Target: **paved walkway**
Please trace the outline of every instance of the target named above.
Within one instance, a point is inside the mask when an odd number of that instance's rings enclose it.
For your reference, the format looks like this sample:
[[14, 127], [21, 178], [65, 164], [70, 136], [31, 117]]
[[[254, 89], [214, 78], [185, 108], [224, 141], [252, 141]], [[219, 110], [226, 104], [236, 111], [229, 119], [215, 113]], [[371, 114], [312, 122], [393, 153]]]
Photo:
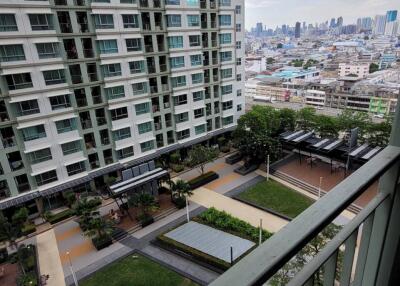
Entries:
[[195, 190], [193, 196], [190, 197], [190, 201], [191, 201], [204, 206], [208, 208], [215, 207], [216, 209], [225, 211], [233, 216], [245, 221], [258, 228], [261, 218], [263, 222], [263, 228], [269, 231], [274, 233], [278, 231], [286, 225], [288, 221], [269, 213], [253, 207], [203, 187]]
[[50, 230], [40, 234], [36, 237], [36, 241], [38, 256], [40, 273], [43, 275], [49, 275], [49, 279], [47, 282], [47, 286], [63, 286], [65, 285], [63, 269], [61, 263], [55, 234], [54, 230]]

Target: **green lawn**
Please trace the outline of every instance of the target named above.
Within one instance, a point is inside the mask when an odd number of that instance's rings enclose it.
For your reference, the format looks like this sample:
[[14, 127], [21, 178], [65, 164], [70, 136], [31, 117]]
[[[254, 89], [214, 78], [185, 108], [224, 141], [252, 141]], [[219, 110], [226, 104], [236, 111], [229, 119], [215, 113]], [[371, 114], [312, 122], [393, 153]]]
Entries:
[[157, 286], [161, 285], [166, 286], [193, 286], [198, 285], [186, 278], [181, 276], [175, 272], [164, 267], [142, 256], [134, 255], [138, 258], [135, 258], [131, 255], [117, 262], [110, 264], [87, 279], [79, 283], [82, 286], [128, 286], [132, 285], [139, 286]]
[[239, 198], [246, 200], [258, 205], [272, 210], [289, 217], [292, 218], [296, 217], [313, 203], [313, 200], [300, 194], [297, 192], [273, 180], [269, 180], [268, 182], [266, 181], [261, 182], [249, 189], [239, 195]]

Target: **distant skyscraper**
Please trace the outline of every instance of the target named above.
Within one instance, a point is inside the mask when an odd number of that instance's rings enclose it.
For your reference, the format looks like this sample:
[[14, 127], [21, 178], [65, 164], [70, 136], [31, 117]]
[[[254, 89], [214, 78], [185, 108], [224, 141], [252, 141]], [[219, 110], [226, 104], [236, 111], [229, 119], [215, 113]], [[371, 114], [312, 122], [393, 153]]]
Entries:
[[262, 36], [263, 28], [263, 24], [261, 23], [257, 23], [256, 26], [256, 37], [258, 37]]
[[306, 22], [303, 22], [303, 28], [302, 26], [303, 30], [306, 30], [307, 29]]
[[371, 30], [372, 28], [372, 19], [369, 17], [365, 17], [367, 18], [359, 18], [357, 21], [357, 31], [364, 31]]
[[285, 25], [282, 25], [282, 33], [283, 35], [287, 35], [288, 29], [287, 30], [287, 25], [283, 24]]
[[335, 28], [336, 26], [336, 19], [334, 18], [332, 18], [330, 22], [330, 28]]
[[385, 29], [387, 16], [385, 15], [376, 15], [375, 18], [374, 23], [373, 34], [378, 35], [382, 35], [385, 33]]
[[339, 17], [337, 20], [337, 25], [335, 26], [339, 27], [343, 26], [343, 17]]
[[399, 11], [395, 10], [390, 10], [392, 11], [388, 11], [386, 15], [386, 20], [387, 24], [389, 22], [393, 22], [397, 20], [397, 12]]
[[300, 22], [296, 22], [295, 31], [295, 38], [300, 38], [301, 30], [301, 24]]

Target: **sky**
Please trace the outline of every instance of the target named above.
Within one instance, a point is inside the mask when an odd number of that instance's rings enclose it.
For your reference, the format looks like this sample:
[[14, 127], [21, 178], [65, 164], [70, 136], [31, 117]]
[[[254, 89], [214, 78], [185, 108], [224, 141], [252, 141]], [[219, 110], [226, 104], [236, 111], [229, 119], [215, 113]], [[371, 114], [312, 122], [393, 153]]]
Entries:
[[385, 14], [387, 10], [400, 10], [400, 0], [245, 0], [246, 18], [246, 29], [254, 27], [257, 22], [261, 22], [269, 28], [274, 28], [283, 24], [288, 24], [293, 27], [296, 22], [319, 23], [341, 16], [343, 16], [345, 24], [351, 24], [356, 22], [357, 18], [369, 16], [373, 17], [377, 14]]

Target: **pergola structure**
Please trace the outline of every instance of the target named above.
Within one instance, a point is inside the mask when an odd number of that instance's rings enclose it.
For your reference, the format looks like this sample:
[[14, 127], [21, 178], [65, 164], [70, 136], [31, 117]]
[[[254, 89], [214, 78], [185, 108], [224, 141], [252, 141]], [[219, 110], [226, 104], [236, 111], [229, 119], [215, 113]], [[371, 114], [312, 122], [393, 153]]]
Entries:
[[[122, 171], [122, 179], [109, 187], [110, 194], [114, 199], [121, 211], [122, 211], [121, 206], [126, 198], [135, 193], [147, 193], [157, 197], [158, 193], [158, 189], [160, 186], [160, 181], [163, 179], [169, 181], [170, 179], [170, 175], [168, 171], [161, 168], [156, 168], [153, 160], [148, 162], [126, 169]], [[120, 203], [117, 202], [119, 198]]]

